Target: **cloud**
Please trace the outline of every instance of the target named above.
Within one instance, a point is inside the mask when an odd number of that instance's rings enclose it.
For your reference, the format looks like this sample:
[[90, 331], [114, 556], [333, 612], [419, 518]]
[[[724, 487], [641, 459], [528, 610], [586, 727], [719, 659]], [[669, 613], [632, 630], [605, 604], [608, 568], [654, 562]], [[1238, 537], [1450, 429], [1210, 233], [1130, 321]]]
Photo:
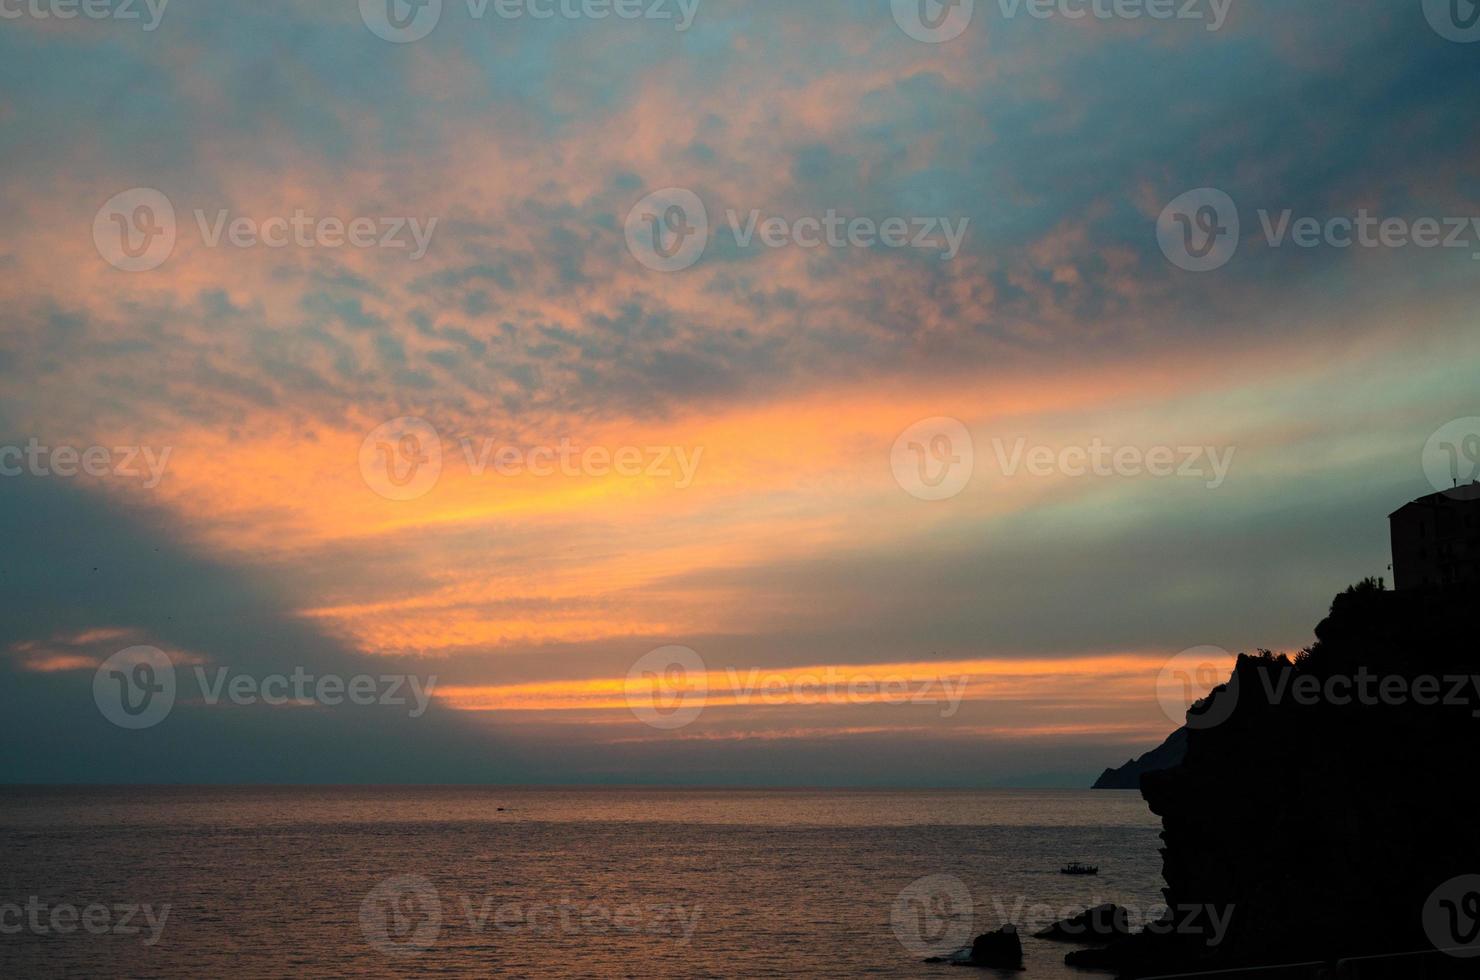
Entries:
[[[0, 617], [0, 668], [16, 678], [18, 723], [57, 729], [44, 705], [71, 705], [115, 629], [218, 664], [260, 656], [260, 667], [436, 663], [462, 686], [493, 689], [617, 677], [650, 646], [684, 641], [733, 666], [1033, 657], [1046, 661], [1194, 645], [1300, 644], [1331, 592], [1385, 564], [1380, 515], [1424, 488], [1415, 459], [1429, 431], [1463, 414], [1477, 353], [1468, 318], [1477, 290], [1469, 251], [1270, 247], [1257, 213], [1476, 215], [1471, 51], [1436, 37], [1418, 12], [1317, 1], [1289, 10], [1236, 5], [1228, 24], [1005, 19], [989, 4], [958, 42], [923, 45], [900, 32], [884, 4], [707, 1], [690, 31], [636, 21], [476, 22], [459, 3], [424, 42], [392, 46], [366, 30], [353, 5], [180, 5], [151, 33], [106, 23], [11, 21], [0, 40], [4, 335], [0, 339], [0, 442], [171, 448], [162, 483], [0, 478], [24, 518], [10, 523], [42, 557], [7, 572], [37, 601]], [[959, 730], [877, 717], [798, 718], [735, 718], [671, 762], [618, 726], [555, 727], [558, 752], [531, 729], [499, 733], [552, 772], [595, 778], [597, 770], [722, 779], [728, 764], [762, 779], [760, 740], [801, 743], [795, 779], [821, 765], [869, 782], [914, 771], [882, 742], [938, 739], [957, 764], [1013, 767], [997, 749], [963, 749], [962, 731], [1003, 735], [1007, 726], [978, 717]], [[247, 725], [185, 744], [155, 736], [158, 761], [131, 771], [317, 778], [378, 770], [331, 746], [342, 722], [409, 772], [483, 778], [488, 719], [440, 721], [399, 755], [395, 723], [304, 712], [276, 734]], [[992, 438], [1238, 447], [1223, 490], [1182, 481], [1009, 478], [990, 467]], [[929, 249], [745, 247], [730, 230], [728, 212], [781, 219], [939, 217], [967, 222], [961, 254], [947, 263]], [[547, 447], [568, 439], [582, 446], [703, 449], [692, 485], [648, 477], [496, 475], [471, 464], [481, 446]], [[977, 437], [978, 476], [958, 499], [928, 506], [900, 491], [887, 465], [892, 440], [922, 417], [959, 417]], [[1234, 261], [1212, 274], [1183, 273], [1160, 254], [1154, 224], [1166, 201], [1202, 185], [1222, 188], [1240, 205], [1244, 234]], [[682, 273], [654, 273], [627, 251], [627, 213], [652, 189], [688, 187], [704, 201], [714, 231], [703, 259]], [[426, 498], [400, 503], [376, 495], [357, 466], [365, 434], [399, 415], [426, 419], [443, 437], [445, 471]], [[158, 269], [128, 274], [107, 264], [92, 236], [99, 206], [128, 187], [157, 188], [177, 214], [175, 248]], [[221, 217], [256, 227], [301, 215], [308, 224], [436, 220], [423, 257], [376, 245], [237, 246], [211, 232]], [[1053, 716], [1013, 718], [1071, 769], [1085, 723], [1116, 740], [1133, 721], [1074, 703]], [[53, 762], [28, 762], [25, 777], [102, 777], [87, 752], [97, 719]], [[287, 763], [250, 753], [247, 732], [283, 753], [305, 738], [317, 747]], [[844, 764], [843, 742], [881, 752], [878, 774]]]

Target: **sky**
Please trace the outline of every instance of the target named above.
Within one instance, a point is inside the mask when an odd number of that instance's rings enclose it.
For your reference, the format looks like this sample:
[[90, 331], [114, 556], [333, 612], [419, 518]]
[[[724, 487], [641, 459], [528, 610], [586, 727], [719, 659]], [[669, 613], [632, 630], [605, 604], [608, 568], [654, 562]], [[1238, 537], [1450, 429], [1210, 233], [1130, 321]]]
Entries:
[[850, 786], [1076, 786], [1157, 744], [1180, 720], [1166, 695], [1196, 651], [1299, 650], [1342, 587], [1388, 571], [1387, 514], [1407, 500], [1479, 474], [1480, 125], [1480, 34], [1438, 2], [871, 0], [509, 0], [254, 2], [0, 0], [0, 588], [0, 725], [3, 782], [350, 782]]

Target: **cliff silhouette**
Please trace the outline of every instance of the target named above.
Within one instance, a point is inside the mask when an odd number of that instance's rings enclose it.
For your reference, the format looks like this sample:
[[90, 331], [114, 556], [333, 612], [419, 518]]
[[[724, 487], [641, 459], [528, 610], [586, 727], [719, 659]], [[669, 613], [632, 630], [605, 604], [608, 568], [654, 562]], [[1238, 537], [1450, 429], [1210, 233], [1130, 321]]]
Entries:
[[[1475, 828], [1475, 788], [1480, 740], [1480, 655], [1475, 628], [1480, 586], [1388, 592], [1369, 581], [1336, 597], [1311, 646], [1293, 660], [1266, 652], [1240, 656], [1230, 680], [1188, 711], [1185, 757], [1180, 764], [1140, 776], [1141, 793], [1163, 822], [1165, 899], [1171, 912], [1160, 925], [1101, 949], [1070, 953], [1070, 965], [1114, 968], [1127, 978], [1240, 968], [1270, 969], [1280, 964], [1326, 963], [1278, 976], [1442, 977], [1480, 975], [1480, 961], [1437, 952], [1435, 947], [1464, 945], [1480, 954], [1480, 894], [1437, 904], [1436, 891], [1460, 876], [1480, 873], [1480, 835]], [[1227, 933], [1214, 945], [1189, 909], [1230, 909]], [[1322, 973], [1341, 959], [1416, 954], [1402, 959], [1374, 959]]]
[[1187, 731], [1185, 727], [1176, 730], [1158, 747], [1116, 768], [1106, 768], [1091, 789], [1139, 789], [1141, 777], [1144, 773], [1159, 771], [1179, 765], [1185, 757], [1186, 749]]

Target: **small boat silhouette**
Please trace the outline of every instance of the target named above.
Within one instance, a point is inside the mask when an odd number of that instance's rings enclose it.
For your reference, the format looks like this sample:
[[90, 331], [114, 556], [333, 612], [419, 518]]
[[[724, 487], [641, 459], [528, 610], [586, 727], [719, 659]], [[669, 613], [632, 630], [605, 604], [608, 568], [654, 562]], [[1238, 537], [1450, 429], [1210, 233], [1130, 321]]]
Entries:
[[1099, 870], [1097, 866], [1089, 866], [1076, 862], [1072, 862], [1061, 869], [1061, 874], [1070, 875], [1097, 875]]

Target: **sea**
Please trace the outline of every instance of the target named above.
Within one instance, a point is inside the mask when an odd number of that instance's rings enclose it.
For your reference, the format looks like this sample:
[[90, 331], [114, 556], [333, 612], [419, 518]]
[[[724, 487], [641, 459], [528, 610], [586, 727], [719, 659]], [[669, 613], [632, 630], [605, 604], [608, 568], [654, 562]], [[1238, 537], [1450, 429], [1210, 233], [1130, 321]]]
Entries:
[[[924, 962], [1008, 921], [1020, 928], [1027, 969], [1002, 976], [1053, 978], [1094, 976], [1063, 965], [1068, 946], [1028, 935], [1086, 907], [1113, 901], [1129, 909], [1133, 924], [1160, 914], [1159, 822], [1134, 791], [924, 791], [339, 787], [325, 788], [7, 788], [0, 788], [0, 977], [580, 977], [962, 977], [962, 968]], [[1073, 860], [1096, 866], [1097, 876], [1067, 876], [1059, 869]]]

